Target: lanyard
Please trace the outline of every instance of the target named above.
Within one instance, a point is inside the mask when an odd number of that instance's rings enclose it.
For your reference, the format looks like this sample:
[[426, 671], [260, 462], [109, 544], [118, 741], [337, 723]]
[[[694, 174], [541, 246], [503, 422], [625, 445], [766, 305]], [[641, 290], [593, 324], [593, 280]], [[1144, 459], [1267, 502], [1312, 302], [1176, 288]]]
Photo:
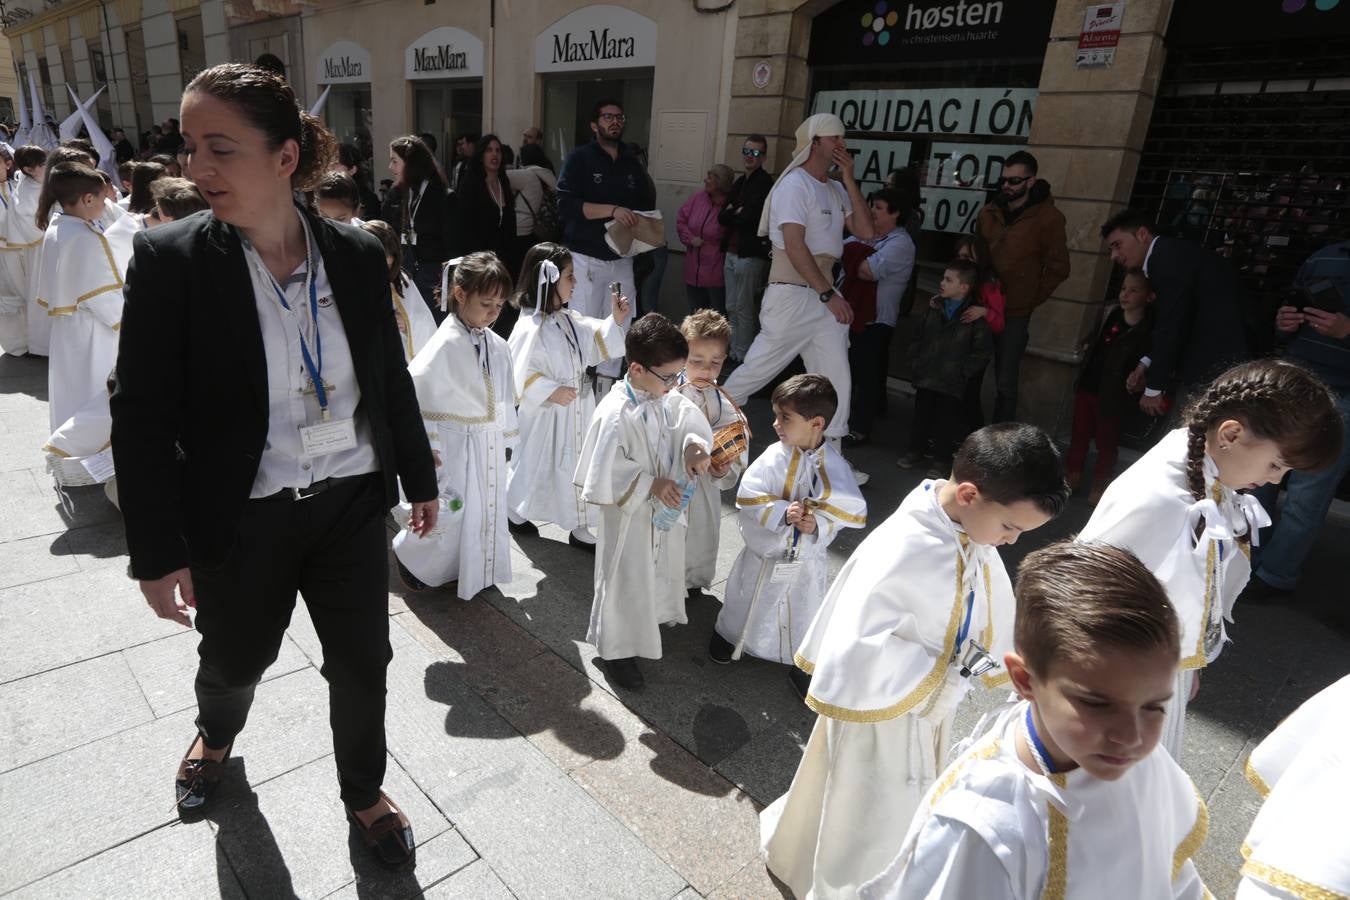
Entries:
[[[564, 330], [560, 324], [559, 327], [568, 343], [571, 350], [575, 353], [577, 361], [578, 368], [584, 370], [585, 368], [584, 358], [580, 349], [580, 339], [575, 326], [569, 315], [566, 315], [565, 310], [559, 310], [562, 319], [568, 327]], [[571, 331], [571, 338], [568, 337], [568, 331]], [[634, 402], [637, 402], [634, 397]]]
[[1035, 726], [1031, 706], [1028, 704], [1025, 715], [1025, 723], [1032, 753], [1044, 774], [1055, 774], [1059, 771], [1038, 733]]
[[[319, 327], [317, 293], [317, 264], [312, 253], [308, 229], [305, 228], [307, 262], [306, 281], [309, 297], [309, 313], [314, 326], [314, 354], [310, 351], [308, 342], [297, 318], [297, 328], [303, 363], [314, 387], [322, 420], [326, 422], [330, 417], [327, 392], [322, 376], [323, 359], [322, 354], [321, 331]], [[266, 277], [275, 291], [282, 308], [296, 318], [293, 310], [286, 298], [285, 292], [252, 247], [248, 245], [258, 268]]]
[[420, 185], [415, 201], [410, 201], [409, 206], [409, 226], [415, 233], [415, 217], [420, 207], [428, 182], [427, 180], [423, 180]]
[[954, 651], [955, 655], [959, 656], [968, 636], [972, 621], [975, 592], [972, 588], [966, 596], [964, 615], [956, 636]]
[[475, 329], [470, 326], [456, 313], [456, 318], [469, 335], [474, 347], [476, 355], [485, 376], [490, 375], [488, 355], [486, 351], [486, 339], [482, 329]]

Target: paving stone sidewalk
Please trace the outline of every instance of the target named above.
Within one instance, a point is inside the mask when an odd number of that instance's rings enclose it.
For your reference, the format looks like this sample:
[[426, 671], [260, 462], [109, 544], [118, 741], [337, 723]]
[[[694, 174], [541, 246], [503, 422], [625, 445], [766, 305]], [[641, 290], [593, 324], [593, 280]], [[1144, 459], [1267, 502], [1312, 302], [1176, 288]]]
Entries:
[[[513, 582], [465, 604], [444, 591], [408, 595], [391, 581], [387, 791], [409, 812], [419, 841], [417, 869], [394, 877], [372, 867], [345, 823], [336, 790], [320, 647], [303, 605], [298, 605], [277, 663], [268, 672], [214, 808], [202, 820], [183, 822], [173, 808], [171, 775], [193, 733], [195, 634], [152, 617], [127, 573], [120, 517], [96, 487], [56, 494], [38, 449], [47, 435], [46, 368], [42, 359], [0, 359], [0, 861], [0, 894], [28, 898], [282, 897], [439, 898], [775, 898], [781, 896], [759, 861], [757, 812], [789, 785], [814, 717], [791, 692], [782, 668], [753, 660], [722, 668], [707, 661], [706, 645], [718, 604], [716, 595], [689, 602], [689, 624], [665, 631], [665, 660], [646, 666], [648, 688], [636, 694], [609, 687], [584, 641], [592, 582], [592, 558], [570, 547], [557, 529], [515, 543]], [[1294, 607], [1241, 610], [1229, 652], [1207, 673], [1188, 724], [1186, 765], [1211, 806], [1210, 839], [1197, 861], [1216, 897], [1233, 895], [1238, 848], [1258, 804], [1240, 771], [1249, 749], [1298, 703], [1350, 669], [1350, 621], [1336, 564], [1350, 536], [1350, 519], [1338, 510], [1320, 537]], [[865, 490], [874, 524], [884, 518], [919, 478], [895, 469], [891, 451], [868, 447], [852, 455], [874, 478]], [[1010, 569], [1024, 552], [1080, 528], [1089, 510], [1078, 500], [1065, 516], [1009, 553]], [[741, 542], [728, 508], [714, 594], [718, 594]], [[832, 548], [836, 570], [865, 533], [849, 531]], [[985, 696], [962, 712], [963, 728], [1000, 698]], [[759, 436], [771, 435], [761, 404], [751, 404]], [[897, 396], [889, 423], [907, 422], [906, 402]]]

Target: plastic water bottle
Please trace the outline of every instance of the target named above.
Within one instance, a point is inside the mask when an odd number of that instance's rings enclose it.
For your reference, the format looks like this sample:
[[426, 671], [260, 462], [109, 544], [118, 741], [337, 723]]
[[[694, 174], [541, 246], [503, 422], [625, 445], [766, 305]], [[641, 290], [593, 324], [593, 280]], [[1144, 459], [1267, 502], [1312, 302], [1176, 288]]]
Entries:
[[690, 502], [696, 486], [695, 481], [681, 479], [676, 483], [681, 492], [680, 505], [676, 508], [672, 508], [657, 500], [657, 509], [653, 516], [653, 525], [657, 530], [665, 532], [671, 530], [681, 515], [687, 508]]

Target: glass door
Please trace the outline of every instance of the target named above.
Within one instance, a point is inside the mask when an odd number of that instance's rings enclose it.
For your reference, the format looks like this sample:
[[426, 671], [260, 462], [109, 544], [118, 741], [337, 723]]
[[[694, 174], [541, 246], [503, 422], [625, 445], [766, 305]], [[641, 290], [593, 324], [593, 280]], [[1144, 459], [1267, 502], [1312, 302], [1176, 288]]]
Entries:
[[414, 135], [428, 133], [436, 139], [434, 154], [438, 163], [448, 176], [454, 161], [453, 141], [460, 135], [467, 133], [478, 134], [482, 126], [482, 91], [480, 82], [417, 82], [414, 87]]
[[544, 81], [543, 126], [546, 153], [559, 168], [563, 159], [572, 149], [593, 140], [589, 119], [592, 105], [601, 99], [614, 98], [622, 104], [627, 118], [623, 141], [637, 145], [645, 151], [650, 145], [652, 97], [654, 78], [651, 70], [639, 70], [629, 73], [608, 73], [604, 77], [592, 76], [549, 78]]

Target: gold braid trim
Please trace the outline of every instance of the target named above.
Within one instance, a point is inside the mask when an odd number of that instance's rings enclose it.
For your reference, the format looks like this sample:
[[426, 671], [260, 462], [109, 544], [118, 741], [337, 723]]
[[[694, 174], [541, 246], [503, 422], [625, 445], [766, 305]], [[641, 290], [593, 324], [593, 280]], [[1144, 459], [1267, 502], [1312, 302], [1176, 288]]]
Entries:
[[1211, 538], [1206, 557], [1206, 584], [1204, 594], [1204, 603], [1200, 633], [1194, 654], [1181, 660], [1179, 666], [1182, 670], [1204, 668], [1207, 664], [1204, 646], [1212, 604], [1216, 599], [1215, 594], [1217, 589], [1214, 575], [1217, 552], [1217, 543]]
[[963, 612], [963, 596], [964, 562], [958, 552], [956, 568], [956, 591], [943, 644], [930, 670], [911, 693], [892, 706], [870, 710], [855, 710], [830, 704], [808, 693], [806, 704], [819, 714], [842, 721], [873, 723], [889, 720], [909, 712], [926, 700], [943, 679], [951, 656], [951, 651]]
[[972, 748], [952, 765], [933, 789], [929, 801], [930, 810], [950, 790], [964, 768], [971, 762], [991, 759], [999, 752], [1000, 742], [996, 737], [992, 737]]
[[616, 505], [622, 507], [630, 498], [634, 492], [640, 479], [640, 475], [634, 478], [633, 482], [629, 486], [622, 496], [618, 500]]
[[42, 445], [41, 451], [48, 453], [63, 459], [72, 458], [71, 454], [61, 450], [49, 443]]
[[757, 496], [738, 496], [735, 503], [739, 506], [753, 506], [771, 504], [779, 502], [782, 498], [770, 495], [759, 495]]
[[813, 674], [815, 669], [815, 664], [808, 660], [800, 652], [794, 653], [794, 662], [797, 667], [809, 675]]
[[[487, 404], [486, 414], [480, 417], [461, 416], [453, 413], [427, 410], [422, 410], [422, 418], [426, 421], [438, 422], [445, 421], [468, 425], [485, 424], [496, 420], [496, 407], [495, 388], [490, 369], [490, 360], [488, 366], [483, 369], [483, 380]], [[484, 353], [489, 349], [484, 346]]]
[[407, 331], [405, 337], [405, 350], [408, 360], [412, 360], [415, 354], [412, 335], [412, 324], [398, 292], [391, 283], [390, 291], [392, 303], [395, 309], [402, 317]]
[[592, 334], [601, 355], [602, 361], [608, 361], [612, 358], [608, 351], [605, 343], [601, 337], [598, 330], [593, 330]]
[[77, 311], [79, 304], [102, 294], [122, 290], [124, 286], [120, 283], [101, 286], [78, 297], [73, 305], [58, 307], [49, 307], [40, 300], [39, 304], [48, 308], [48, 316], [61, 316], [70, 315]]
[[[1047, 804], [1048, 810], [1047, 838], [1048, 842], [1048, 861], [1042, 900], [1063, 900], [1066, 892], [1068, 872], [1068, 821], [1063, 812], [1052, 804]], [[1051, 774], [1049, 779], [1060, 787], [1065, 787], [1066, 781], [1064, 774]]]
[[1207, 836], [1209, 817], [1207, 806], [1202, 798], [1192, 785], [1197, 804], [1195, 821], [1191, 829], [1175, 850], [1172, 869], [1172, 881], [1177, 878], [1186, 861], [1192, 858], [1204, 842]]
[[831, 495], [832, 489], [826, 469], [824, 454], [823, 453], [817, 467], [822, 481], [823, 493], [818, 500], [808, 502], [809, 508], [818, 509], [839, 521], [861, 527], [866, 525], [866, 516], [852, 515], [827, 502]]
[[1242, 875], [1247, 876], [1293, 894], [1302, 900], [1350, 900], [1350, 896], [1307, 881], [1263, 862], [1248, 860], [1242, 867], [1240, 871]]
[[1255, 790], [1264, 798], [1268, 796], [1271, 791], [1270, 787], [1256, 770], [1253, 765], [1249, 754], [1249, 756], [1244, 765], [1244, 774]]
[[527, 392], [533, 383], [544, 377], [544, 374], [540, 372], [534, 372], [529, 375], [526, 380], [522, 389], [522, 393]]
[[793, 448], [791, 457], [788, 466], [781, 499], [790, 501], [792, 488], [795, 486], [796, 475], [802, 454], [799, 449]]

